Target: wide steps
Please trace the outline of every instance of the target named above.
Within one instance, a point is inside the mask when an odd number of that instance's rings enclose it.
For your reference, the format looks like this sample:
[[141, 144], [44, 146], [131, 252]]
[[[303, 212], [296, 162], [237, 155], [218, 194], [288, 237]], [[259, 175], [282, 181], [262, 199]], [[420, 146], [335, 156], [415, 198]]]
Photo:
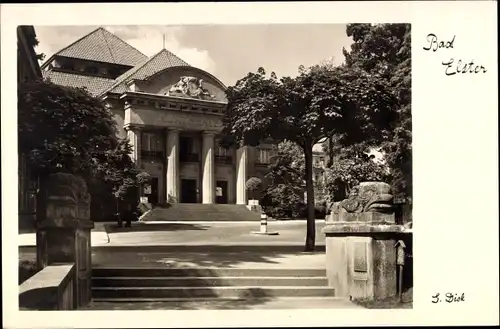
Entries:
[[92, 296], [95, 301], [118, 300], [127, 302], [140, 301], [171, 301], [183, 299], [197, 300], [209, 298], [233, 298], [238, 299], [287, 298], [334, 297], [334, 290], [328, 286], [325, 269], [311, 268], [179, 268], [109, 267], [105, 268], [93, 268], [92, 275]]
[[143, 221], [260, 221], [260, 214], [251, 211], [243, 205], [226, 204], [222, 205], [216, 204], [174, 204], [169, 207], [155, 207], [148, 215], [144, 217]]
[[161, 277], [244, 277], [242, 276], [260, 277], [264, 276], [269, 277], [326, 277], [326, 270], [313, 268], [232, 268], [216, 267], [212, 268], [208, 267], [204, 268], [172, 268], [138, 267], [95, 267], [92, 271], [92, 276], [97, 277]]
[[254, 286], [258, 287], [265, 286], [326, 286], [328, 283], [326, 278], [322, 277], [94, 277], [91, 284], [95, 287], [194, 287], [207, 286], [212, 287], [235, 286]]
[[96, 298], [139, 298], [143, 297], [148, 298], [197, 298], [201, 297], [205, 298], [209, 297], [238, 298], [254, 298], [277, 297], [309, 297], [334, 296], [333, 289], [327, 287], [277, 286], [262, 287], [258, 286], [224, 286], [220, 287], [92, 287], [92, 296]]

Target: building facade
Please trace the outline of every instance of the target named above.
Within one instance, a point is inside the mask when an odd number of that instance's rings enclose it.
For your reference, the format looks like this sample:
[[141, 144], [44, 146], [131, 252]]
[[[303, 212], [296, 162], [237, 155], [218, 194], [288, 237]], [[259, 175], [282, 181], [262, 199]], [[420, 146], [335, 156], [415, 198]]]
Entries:
[[152, 177], [151, 186], [144, 191], [151, 203], [175, 202], [188, 203], [214, 203], [247, 204], [245, 182], [253, 176], [263, 179], [273, 148], [273, 144], [263, 144], [256, 147], [244, 147], [236, 149], [226, 149], [220, 146], [222, 120], [227, 103], [224, 84], [208, 72], [190, 65], [165, 48], [149, 58], [104, 28], [99, 28], [56, 53], [42, 65], [43, 75], [54, 83], [67, 86], [86, 88], [91, 94], [104, 100], [115, 119], [120, 137], [129, 139], [133, 149], [132, 157], [139, 168], [149, 173]]

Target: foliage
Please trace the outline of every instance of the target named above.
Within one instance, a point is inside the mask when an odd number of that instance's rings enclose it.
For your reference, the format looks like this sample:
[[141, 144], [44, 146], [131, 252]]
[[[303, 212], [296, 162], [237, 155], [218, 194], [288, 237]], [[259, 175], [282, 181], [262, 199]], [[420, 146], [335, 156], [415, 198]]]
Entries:
[[271, 159], [265, 178], [268, 184], [262, 201], [262, 205], [266, 213], [276, 218], [288, 217], [292, 218], [300, 216], [300, 204], [302, 203], [305, 190], [305, 161], [303, 151], [295, 144], [289, 141], [285, 141], [278, 144], [276, 153]]
[[368, 74], [361, 69], [341, 67], [332, 68], [319, 65], [308, 69], [302, 68], [296, 78], [285, 77], [278, 80], [274, 73], [267, 77], [263, 68], [259, 68], [257, 73], [250, 73], [242, 79], [237, 81], [236, 85], [227, 89], [228, 105], [224, 118], [224, 134], [233, 136], [234, 142], [249, 145], [257, 145], [261, 141], [268, 138], [278, 141], [289, 140], [302, 148], [305, 159], [305, 175], [308, 209], [306, 243], [306, 250], [314, 250], [315, 232], [313, 175], [312, 166], [312, 148], [321, 138], [331, 135], [333, 130], [344, 134], [346, 140], [358, 140], [378, 138], [386, 132], [379, 127], [386, 121], [394, 102], [393, 96], [386, 91], [387, 87], [377, 74]]
[[[29, 46], [30, 46], [33, 48], [37, 47], [39, 45], [39, 41], [36, 36], [35, 34], [30, 33], [26, 33], [25, 35], [27, 40], [26, 40]], [[41, 61], [45, 58], [45, 54], [41, 53], [37, 53], [36, 56], [37, 60]], [[23, 26], [19, 26], [18, 29], [24, 28], [23, 27]]]
[[[18, 124], [19, 150], [27, 155], [30, 172], [42, 179], [52, 173], [59, 172], [71, 173], [85, 178], [91, 191], [98, 192], [100, 197], [105, 198], [105, 194], [114, 193], [115, 198], [129, 203], [137, 201], [137, 177], [139, 173], [129, 155], [131, 147], [128, 141], [117, 139], [115, 122], [111, 113], [100, 100], [90, 95], [86, 90], [56, 85], [48, 81], [23, 83], [19, 85], [18, 92]], [[94, 203], [106, 200], [93, 197]]]
[[397, 97], [398, 105], [395, 109], [394, 119], [389, 122], [390, 126], [388, 138], [383, 141], [382, 148], [386, 154], [386, 160], [391, 169], [393, 184], [393, 191], [398, 198], [405, 198], [411, 201], [412, 193], [412, 132], [411, 109], [411, 28], [410, 24], [348, 24], [346, 31], [348, 36], [352, 37], [354, 42], [351, 46], [351, 51], [343, 50], [346, 60], [346, 67], [360, 69], [370, 74], [377, 74], [388, 86], [393, 96]]
[[257, 177], [252, 177], [248, 179], [246, 183], [246, 189], [250, 191], [256, 191], [261, 187], [262, 181]]
[[349, 147], [340, 148], [336, 154], [334, 162], [330, 167], [326, 169], [325, 178], [326, 178], [327, 202], [340, 201], [347, 197], [352, 187], [357, 185], [362, 182], [367, 181], [387, 181], [390, 177], [389, 167], [384, 162], [376, 161], [373, 155], [369, 155], [368, 150], [361, 144], [356, 144]]
[[246, 188], [250, 193], [250, 197], [253, 199], [255, 195], [254, 195], [256, 191], [258, 191], [262, 186], [262, 180], [257, 177], [252, 177], [248, 179], [246, 183]]

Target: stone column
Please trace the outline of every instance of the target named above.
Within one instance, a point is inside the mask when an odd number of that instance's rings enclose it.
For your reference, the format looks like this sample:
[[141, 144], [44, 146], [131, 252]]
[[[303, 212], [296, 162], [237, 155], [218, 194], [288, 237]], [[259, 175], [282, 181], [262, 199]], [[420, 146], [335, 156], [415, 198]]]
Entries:
[[247, 203], [246, 187], [247, 173], [248, 149], [248, 147], [244, 146], [236, 150], [236, 203], [239, 204], [246, 205]]
[[169, 196], [171, 197], [173, 202], [179, 202], [179, 136], [179, 131], [175, 129], [171, 129], [167, 131], [166, 146], [167, 165], [166, 182], [166, 191], [167, 203], [169, 200]]
[[44, 200], [44, 215], [37, 224], [36, 240], [37, 248], [37, 265], [40, 270], [49, 265], [56, 263], [66, 263], [75, 265], [76, 308], [81, 307], [89, 303], [91, 299], [91, 230], [95, 225], [90, 219], [90, 196], [87, 192], [87, 187], [84, 180], [71, 174], [51, 174], [44, 182], [41, 196]]
[[141, 165], [141, 150], [142, 142], [141, 138], [142, 136], [140, 128], [134, 127], [129, 127], [127, 130], [127, 136], [131, 144], [132, 148], [132, 152], [131, 157], [132, 159], [136, 164], [139, 169]]
[[214, 133], [210, 132], [203, 132], [202, 153], [202, 200], [204, 204], [213, 204], [215, 201], [215, 175], [214, 142]]
[[326, 265], [329, 284], [335, 291], [336, 296], [357, 298], [380, 299], [397, 296], [396, 244], [405, 228], [395, 223], [395, 216], [392, 205], [392, 197], [389, 184], [374, 182], [367, 182], [359, 184], [357, 192], [351, 194], [348, 199], [334, 204], [323, 231], [326, 236]]

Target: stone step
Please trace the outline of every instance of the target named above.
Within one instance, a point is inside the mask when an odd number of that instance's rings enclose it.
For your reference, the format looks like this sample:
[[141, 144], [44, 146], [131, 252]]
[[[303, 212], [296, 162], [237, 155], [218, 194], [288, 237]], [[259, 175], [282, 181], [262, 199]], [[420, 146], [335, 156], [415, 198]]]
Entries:
[[195, 287], [246, 286], [328, 286], [328, 281], [326, 277], [92, 277], [92, 287], [99, 287], [178, 287], [182, 286]]
[[90, 305], [81, 310], [203, 310], [212, 310], [219, 309], [223, 310], [238, 309], [340, 309], [361, 309], [361, 307], [341, 297], [290, 297], [268, 298], [230, 298], [226, 297], [210, 298], [204, 298], [200, 297], [198, 298], [94, 298]]
[[97, 299], [106, 298], [119, 298], [123, 299], [136, 298], [205, 298], [209, 297], [216, 298], [220, 297], [241, 298], [261, 298], [284, 297], [324, 297], [329, 296], [334, 297], [334, 292], [333, 288], [327, 287], [307, 287], [285, 286], [269, 286], [265, 287], [255, 286], [239, 286], [237, 287], [141, 287], [92, 287], [92, 297]]
[[309, 268], [223, 268], [219, 267], [209, 268], [172, 268], [150, 267], [94, 267], [92, 270], [92, 277], [246, 277], [326, 277], [326, 269]]

